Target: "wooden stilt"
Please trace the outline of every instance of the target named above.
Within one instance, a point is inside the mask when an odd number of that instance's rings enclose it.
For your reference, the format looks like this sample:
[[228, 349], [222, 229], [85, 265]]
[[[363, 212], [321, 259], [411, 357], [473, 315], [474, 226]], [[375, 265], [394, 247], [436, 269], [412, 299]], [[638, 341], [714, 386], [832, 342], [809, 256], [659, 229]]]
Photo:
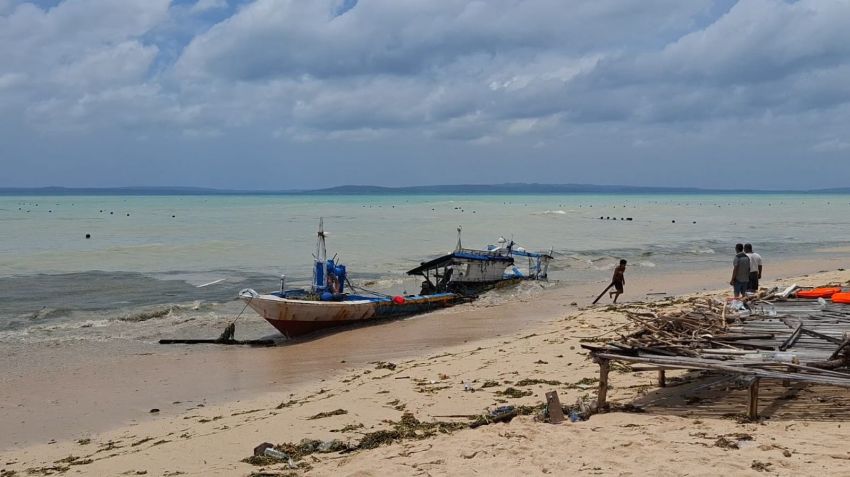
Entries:
[[662, 387], [666, 387], [666, 377], [665, 370], [661, 368], [658, 372], [658, 386], [664, 388]]
[[610, 367], [608, 359], [601, 359], [598, 361], [600, 368], [599, 385], [597, 401], [597, 407], [600, 411], [607, 408], [608, 375]]
[[748, 418], [751, 420], [758, 420], [758, 401], [759, 383], [760, 379], [755, 377], [752, 381], [749, 387], [749, 395]]

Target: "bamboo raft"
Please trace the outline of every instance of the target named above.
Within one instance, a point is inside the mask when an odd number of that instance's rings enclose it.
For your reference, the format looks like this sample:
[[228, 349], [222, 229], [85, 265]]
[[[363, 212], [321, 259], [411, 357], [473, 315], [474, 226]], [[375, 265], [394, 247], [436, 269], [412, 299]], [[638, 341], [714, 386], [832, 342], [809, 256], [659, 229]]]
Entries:
[[602, 344], [582, 344], [600, 368], [597, 408], [601, 410], [607, 407], [608, 378], [611, 361], [649, 365], [658, 372], [658, 385], [663, 388], [666, 384], [665, 371], [669, 369], [704, 370], [741, 377], [749, 382], [749, 401], [747, 417], [757, 420], [759, 383], [763, 380], [778, 380], [787, 386], [792, 382], [850, 387], [850, 306], [808, 299], [784, 298], [776, 289], [745, 300], [747, 309], [733, 309], [725, 302], [702, 298], [679, 302], [677, 307], [645, 304], [625, 310], [630, 325], [620, 330], [621, 334], [608, 339]]

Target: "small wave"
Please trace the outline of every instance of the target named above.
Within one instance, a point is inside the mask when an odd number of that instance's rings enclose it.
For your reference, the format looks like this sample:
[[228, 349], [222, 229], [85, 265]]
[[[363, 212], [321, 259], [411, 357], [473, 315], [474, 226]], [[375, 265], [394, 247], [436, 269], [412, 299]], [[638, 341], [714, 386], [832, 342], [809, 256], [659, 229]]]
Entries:
[[710, 254], [714, 254], [717, 252], [713, 249], [708, 247], [704, 248], [696, 248], [691, 250], [691, 253], [699, 255]]
[[656, 264], [650, 261], [641, 261], [636, 264], [640, 267], [652, 268], [656, 267]]
[[41, 321], [65, 316], [69, 314], [72, 310], [65, 308], [54, 308], [45, 306], [39, 310], [30, 314], [26, 315], [26, 319], [30, 321]]
[[126, 322], [141, 322], [161, 318], [175, 316], [181, 312], [190, 310], [195, 311], [210, 310], [217, 304], [213, 303], [202, 303], [199, 299], [190, 305], [185, 305], [171, 304], [154, 307], [128, 313], [118, 317], [116, 320]]
[[152, 308], [128, 313], [118, 317], [116, 320], [126, 322], [140, 322], [166, 317], [182, 308], [178, 305], [165, 305]]
[[532, 214], [533, 215], [566, 215], [567, 213], [566, 211], [562, 210], [558, 209], [560, 210], [545, 210], [545, 211]]

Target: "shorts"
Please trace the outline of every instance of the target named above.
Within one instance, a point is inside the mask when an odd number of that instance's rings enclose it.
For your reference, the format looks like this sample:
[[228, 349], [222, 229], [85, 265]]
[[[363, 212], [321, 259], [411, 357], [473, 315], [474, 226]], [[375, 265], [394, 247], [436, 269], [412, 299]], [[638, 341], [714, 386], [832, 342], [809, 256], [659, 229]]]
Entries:
[[735, 296], [745, 296], [750, 282], [744, 281], [735, 281], [735, 283], [733, 286]]
[[618, 293], [623, 293], [624, 291], [624, 284], [621, 282], [613, 282], [613, 285], [615, 289]]
[[759, 281], [758, 272], [750, 272], [749, 278], [748, 289], [750, 291], [757, 292], [759, 288]]

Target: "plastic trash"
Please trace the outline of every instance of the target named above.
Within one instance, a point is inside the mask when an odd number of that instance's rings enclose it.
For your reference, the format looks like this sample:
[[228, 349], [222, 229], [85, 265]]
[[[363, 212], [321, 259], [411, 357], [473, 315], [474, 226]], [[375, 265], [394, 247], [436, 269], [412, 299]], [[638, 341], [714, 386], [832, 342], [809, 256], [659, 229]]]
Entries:
[[286, 461], [289, 468], [294, 470], [297, 466], [288, 454], [273, 448], [266, 448], [263, 452], [264, 455], [281, 461]]
[[273, 448], [266, 448], [263, 452], [264, 455], [275, 459], [287, 461], [290, 457], [285, 453], [281, 451], [277, 450]]
[[464, 382], [464, 391], [467, 392], [474, 392], [475, 390], [473, 386], [469, 383]]
[[582, 418], [577, 411], [573, 410], [569, 412], [569, 420], [572, 422], [578, 422], [583, 420]]

